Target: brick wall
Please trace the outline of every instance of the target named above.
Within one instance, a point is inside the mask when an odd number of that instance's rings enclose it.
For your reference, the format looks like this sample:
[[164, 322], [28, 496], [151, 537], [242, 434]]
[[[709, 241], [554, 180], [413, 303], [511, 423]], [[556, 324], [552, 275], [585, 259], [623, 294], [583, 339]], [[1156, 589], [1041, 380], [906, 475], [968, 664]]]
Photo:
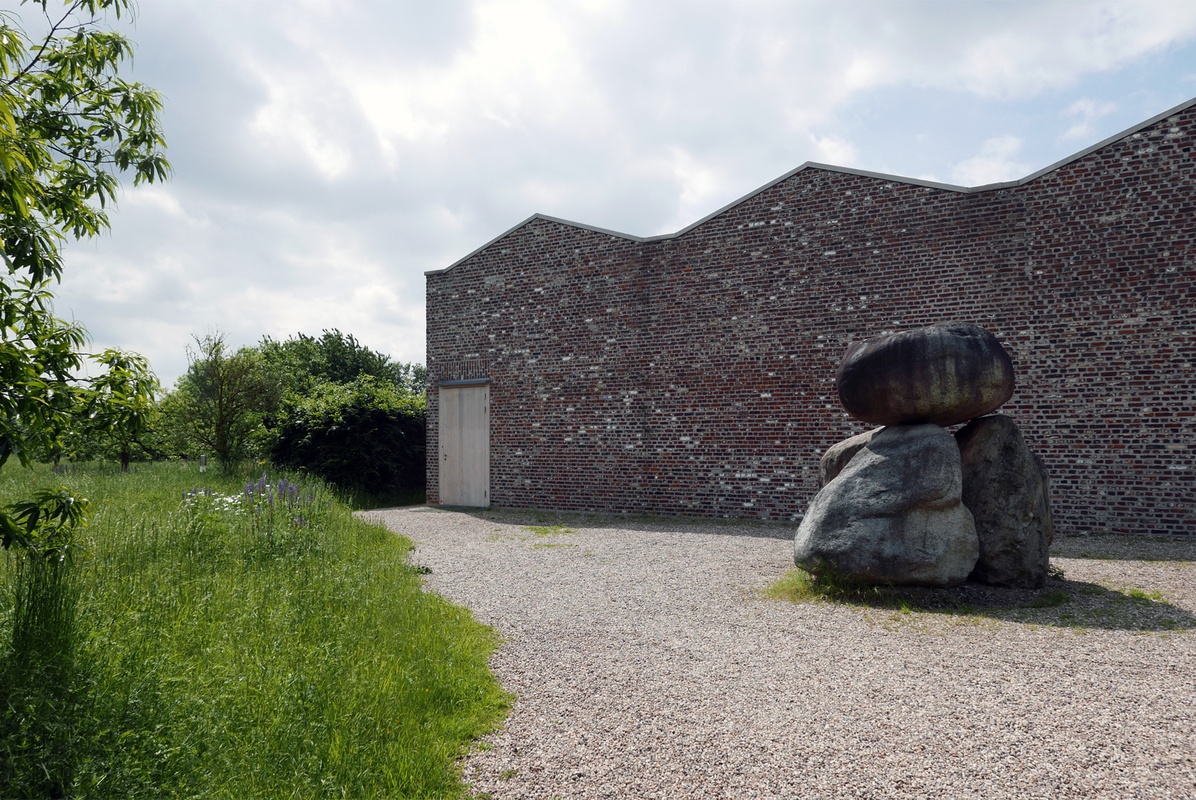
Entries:
[[491, 378], [491, 497], [496, 506], [791, 519], [802, 513], [817, 488], [817, 460], [827, 446], [866, 427], [847, 418], [834, 396], [833, 375], [849, 341], [946, 320], [974, 321], [993, 331], [1014, 357], [1019, 388], [1004, 410], [1015, 418], [1050, 471], [1059, 532], [1196, 533], [1196, 218], [1193, 187], [1196, 102], [1024, 181], [968, 191], [891, 177], [808, 165], [676, 235], [643, 239], [536, 216], [450, 268], [427, 275], [429, 399], [428, 502], [437, 502], [437, 381], [478, 377]]

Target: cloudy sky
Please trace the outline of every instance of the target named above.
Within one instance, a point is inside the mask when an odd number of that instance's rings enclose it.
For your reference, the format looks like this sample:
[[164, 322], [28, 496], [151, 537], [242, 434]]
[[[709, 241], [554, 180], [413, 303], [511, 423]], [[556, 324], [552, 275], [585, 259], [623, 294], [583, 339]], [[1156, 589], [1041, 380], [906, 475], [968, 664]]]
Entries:
[[162, 92], [173, 179], [166, 185], [125, 189], [108, 235], [70, 246], [56, 310], [88, 325], [96, 347], [117, 346], [145, 353], [167, 387], [184, 371], [191, 335], [221, 330], [235, 346], [336, 327], [400, 361], [424, 361], [424, 271], [445, 267], [536, 212], [639, 235], [673, 232], [809, 160], [968, 186], [1017, 179], [1196, 96], [1196, 4], [1190, 0], [1105, 0], [812, 2], [751, 0], [142, 0], [129, 34], [138, 45], [131, 75]]

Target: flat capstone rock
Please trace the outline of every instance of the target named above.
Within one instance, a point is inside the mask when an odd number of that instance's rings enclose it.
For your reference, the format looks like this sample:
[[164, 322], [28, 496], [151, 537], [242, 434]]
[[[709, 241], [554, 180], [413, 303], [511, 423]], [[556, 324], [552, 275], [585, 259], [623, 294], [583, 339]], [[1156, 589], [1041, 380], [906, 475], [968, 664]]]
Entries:
[[853, 418], [875, 425], [926, 423], [948, 426], [964, 422], [995, 410], [1011, 398], [1014, 390], [1014, 372], [1011, 358], [993, 334], [977, 325], [969, 323], [951, 323], [886, 334], [848, 347], [836, 377], [836, 388], [843, 407]]

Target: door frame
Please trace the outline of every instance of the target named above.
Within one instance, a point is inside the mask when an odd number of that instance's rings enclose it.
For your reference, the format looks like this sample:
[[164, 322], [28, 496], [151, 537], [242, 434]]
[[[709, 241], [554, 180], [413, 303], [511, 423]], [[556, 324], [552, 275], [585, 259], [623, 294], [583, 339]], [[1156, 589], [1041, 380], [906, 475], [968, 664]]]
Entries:
[[[438, 496], [440, 505], [459, 507], [489, 508], [490, 502], [490, 378], [442, 381], [438, 385]], [[467, 432], [461, 428], [453, 435], [445, 437], [445, 419], [451, 419], [445, 400], [446, 389], [464, 399], [464, 391], [457, 395], [457, 390], [476, 389], [483, 390], [481, 414], [483, 430]], [[446, 498], [446, 472], [450, 476], [448, 500]], [[461, 470], [464, 464], [469, 472], [468, 476]], [[460, 424], [460, 404], [456, 422]], [[455, 444], [457, 452], [449, 452]]]

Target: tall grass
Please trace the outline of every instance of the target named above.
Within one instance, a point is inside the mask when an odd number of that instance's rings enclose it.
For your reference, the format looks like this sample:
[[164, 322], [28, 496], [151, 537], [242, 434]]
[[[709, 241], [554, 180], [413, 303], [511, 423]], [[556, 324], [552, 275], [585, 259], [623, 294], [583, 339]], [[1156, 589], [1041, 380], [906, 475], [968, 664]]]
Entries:
[[[92, 518], [75, 561], [57, 572], [13, 553], [2, 560], [0, 580], [6, 588], [0, 618], [0, 797], [450, 797], [463, 793], [454, 763], [470, 740], [494, 726], [508, 701], [485, 667], [495, 637], [465, 612], [424, 591], [406, 556], [410, 542], [355, 519], [324, 487], [255, 483], [252, 487], [183, 465], [152, 465], [125, 474], [99, 467], [63, 477], [71, 489], [92, 499]], [[0, 475], [0, 501], [6, 502], [56, 477], [11, 469]], [[29, 624], [28, 586], [42, 598], [59, 597], [60, 608], [36, 608], [46, 619]]]

